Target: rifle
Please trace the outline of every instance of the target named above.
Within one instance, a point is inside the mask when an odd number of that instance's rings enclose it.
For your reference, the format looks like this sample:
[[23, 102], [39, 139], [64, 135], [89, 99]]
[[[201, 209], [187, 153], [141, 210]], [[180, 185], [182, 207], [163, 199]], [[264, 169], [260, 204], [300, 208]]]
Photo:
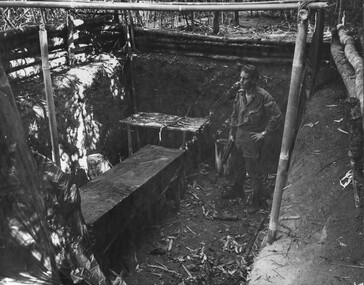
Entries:
[[215, 185], [216, 183], [218, 178], [221, 173], [222, 169], [233, 149], [234, 141], [233, 139], [229, 139], [228, 142], [227, 146], [222, 158], [221, 163], [221, 169], [220, 167], [218, 174], [217, 172], [216, 177], [214, 183]]
[[[234, 140], [230, 139], [229, 139], [227, 147], [225, 152], [222, 158], [221, 164], [221, 168], [223, 168], [222, 167], [226, 162], [229, 156], [232, 151], [234, 143]], [[221, 171], [221, 169], [219, 170]]]

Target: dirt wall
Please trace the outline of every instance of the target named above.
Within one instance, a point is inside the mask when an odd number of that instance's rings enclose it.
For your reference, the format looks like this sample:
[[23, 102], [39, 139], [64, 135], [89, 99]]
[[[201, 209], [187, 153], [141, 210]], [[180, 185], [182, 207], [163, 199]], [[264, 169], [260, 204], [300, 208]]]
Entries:
[[[73, 171], [79, 167], [84, 168], [87, 155], [94, 153], [102, 153], [113, 165], [128, 156], [126, 126], [118, 122], [130, 115], [132, 111], [127, 80], [130, 71], [121, 59], [104, 60], [100, 57], [98, 61], [52, 74], [63, 167], [66, 172]], [[227, 122], [232, 111], [232, 100], [227, 100], [225, 93], [239, 78], [240, 65], [233, 61], [220, 61], [202, 58], [160, 54], [139, 54], [134, 59], [134, 83], [137, 106], [137, 111], [152, 112], [183, 116], [209, 118], [209, 124], [199, 139], [203, 146], [201, 157], [203, 162], [214, 164], [214, 145], [216, 139], [226, 138], [229, 130]], [[32, 78], [34, 79], [12, 85], [28, 138], [30, 147], [51, 158], [51, 149], [47, 119], [45, 111], [45, 96], [42, 78]], [[261, 73], [259, 85], [271, 93], [284, 113], [288, 94], [290, 77], [290, 65], [266, 65], [257, 65]], [[267, 158], [266, 168], [268, 173], [275, 173], [280, 149], [281, 128], [276, 135], [268, 138], [264, 151]], [[142, 144], [162, 144], [158, 140], [158, 130], [144, 130], [141, 134]], [[169, 133], [162, 145], [179, 148], [182, 137]]]
[[[232, 84], [239, 80], [240, 64], [235, 61], [214, 60], [203, 58], [178, 56], [162, 54], [144, 54], [136, 57], [134, 61], [135, 72], [135, 88], [137, 96], [138, 111], [149, 112], [157, 112], [182, 116], [199, 117], [210, 117], [209, 127], [202, 139], [204, 145], [202, 159], [212, 164], [214, 156], [214, 141], [219, 138], [227, 138], [229, 129], [226, 122], [230, 117], [232, 109], [232, 100], [226, 100], [225, 94]], [[286, 106], [289, 88], [291, 68], [289, 64], [276, 65], [258, 64], [261, 75], [258, 84], [271, 93], [284, 113]], [[268, 156], [267, 171], [271, 173], [275, 172], [278, 161], [282, 128], [274, 135], [268, 139], [263, 153]]]
[[[98, 60], [85, 65], [65, 70], [56, 70], [52, 75], [57, 123], [59, 137], [61, 161], [63, 171], [72, 172], [79, 168], [87, 169], [86, 156], [95, 153], [101, 153], [113, 162], [118, 161], [120, 150], [128, 147], [123, 144], [121, 137], [123, 137], [118, 121], [126, 116], [127, 100], [124, 95], [121, 83], [121, 66], [116, 58], [106, 57], [99, 57]], [[15, 84], [11, 84], [18, 106], [29, 145], [32, 149], [48, 157], [52, 157], [50, 138], [47, 115], [43, 79], [39, 77]]]

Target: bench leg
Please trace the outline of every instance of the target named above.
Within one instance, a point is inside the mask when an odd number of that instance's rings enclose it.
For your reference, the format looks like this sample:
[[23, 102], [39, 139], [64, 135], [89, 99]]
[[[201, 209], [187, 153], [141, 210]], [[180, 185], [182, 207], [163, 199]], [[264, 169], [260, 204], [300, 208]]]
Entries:
[[127, 131], [128, 145], [128, 149], [129, 155], [130, 157], [133, 153], [133, 151], [132, 138], [131, 127], [128, 123], [127, 127]]

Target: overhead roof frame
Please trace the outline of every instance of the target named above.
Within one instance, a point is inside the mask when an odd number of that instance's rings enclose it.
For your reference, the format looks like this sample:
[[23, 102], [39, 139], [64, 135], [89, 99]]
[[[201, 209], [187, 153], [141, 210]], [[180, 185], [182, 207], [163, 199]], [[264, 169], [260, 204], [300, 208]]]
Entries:
[[[276, 10], [296, 10], [301, 6], [303, 2], [297, 1], [273, 1], [255, 2], [252, 4], [246, 2], [222, 3], [206, 3], [186, 2], [180, 3], [176, 2], [162, 3], [146, 3], [140, 2], [136, 3], [122, 2], [110, 2], [90, 1], [84, 2], [66, 1], [60, 0], [62, 1], [0, 1], [0, 7], [29, 8], [53, 8], [76, 9], [92, 9], [115, 10], [134, 10], [157, 11], [253, 11]], [[313, 2], [306, 5], [311, 9], [319, 9], [328, 7], [328, 2]]]

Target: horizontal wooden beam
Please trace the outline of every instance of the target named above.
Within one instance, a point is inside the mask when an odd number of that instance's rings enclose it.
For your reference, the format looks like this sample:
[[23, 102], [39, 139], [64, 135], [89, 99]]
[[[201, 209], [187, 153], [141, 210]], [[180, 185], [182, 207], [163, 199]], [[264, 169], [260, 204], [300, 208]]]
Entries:
[[[303, 2], [282, 2], [272, 1], [268, 4], [266, 0], [262, 5], [257, 2], [251, 3], [241, 2], [235, 3], [225, 2], [213, 4], [205, 3], [184, 2], [183, 4], [174, 2], [170, 3], [163, 2], [155, 3], [144, 3], [109, 2], [102, 2], [98, 1], [88, 2], [68, 2], [62, 1], [58, 2], [52, 1], [0, 1], [0, 7], [15, 7], [38, 8], [53, 8], [76, 9], [92, 9], [115, 10], [135, 10], [158, 11], [253, 11], [276, 10], [297, 10], [302, 3]], [[306, 5], [311, 9], [319, 9], [328, 7], [328, 2], [313, 2]]]

